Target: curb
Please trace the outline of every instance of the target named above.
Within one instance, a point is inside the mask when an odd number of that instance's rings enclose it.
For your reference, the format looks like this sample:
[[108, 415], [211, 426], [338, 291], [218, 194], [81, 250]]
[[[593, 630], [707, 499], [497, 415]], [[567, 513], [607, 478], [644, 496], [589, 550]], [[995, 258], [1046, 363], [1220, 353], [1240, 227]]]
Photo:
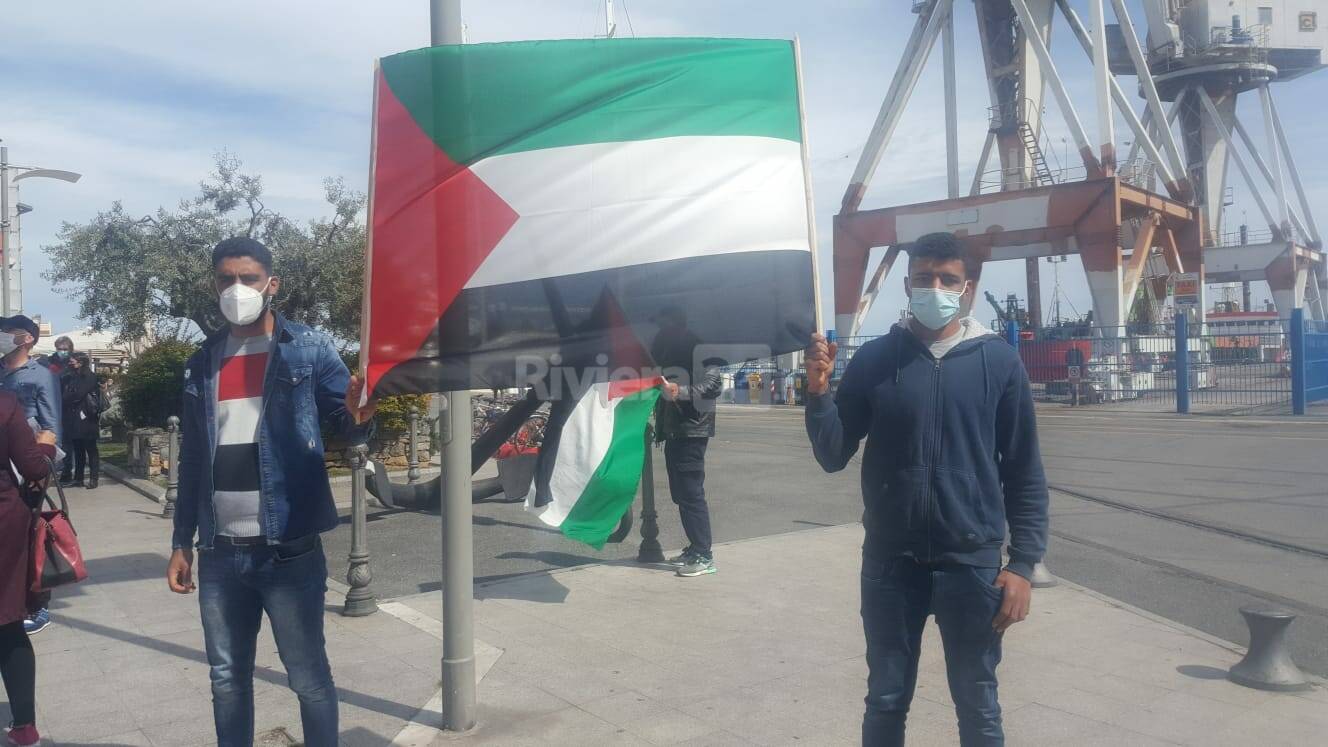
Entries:
[[[440, 474], [441, 470], [437, 467], [432, 467], [426, 468], [421, 465], [420, 474], [420, 479], [423, 480], [431, 478]], [[352, 479], [351, 475], [341, 475], [335, 477], [329, 476], [329, 485], [351, 484]], [[389, 478], [400, 478], [404, 480], [408, 477], [408, 470], [393, 470], [388, 473]]]
[[107, 476], [149, 500], [163, 506], [165, 502], [165, 489], [148, 480], [141, 479], [134, 477], [117, 466], [102, 461], [101, 471]]

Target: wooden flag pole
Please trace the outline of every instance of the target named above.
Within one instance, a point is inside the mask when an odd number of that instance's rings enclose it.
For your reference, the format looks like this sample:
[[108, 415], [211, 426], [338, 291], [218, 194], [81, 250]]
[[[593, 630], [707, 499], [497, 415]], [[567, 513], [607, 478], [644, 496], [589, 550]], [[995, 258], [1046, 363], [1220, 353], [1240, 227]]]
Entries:
[[815, 209], [808, 138], [805, 99], [803, 80], [800, 40], [796, 35], [793, 44], [801, 141], [801, 151], [806, 201], [806, 207], [813, 287], [814, 303], [814, 331], [821, 332], [825, 331], [821, 306], [821, 288], [819, 272], [819, 256], [817, 238]]

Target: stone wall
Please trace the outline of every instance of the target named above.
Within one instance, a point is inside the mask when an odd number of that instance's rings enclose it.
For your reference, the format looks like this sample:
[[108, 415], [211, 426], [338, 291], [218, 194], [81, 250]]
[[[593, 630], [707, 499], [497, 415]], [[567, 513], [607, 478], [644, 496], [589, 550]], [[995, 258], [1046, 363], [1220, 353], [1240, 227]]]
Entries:
[[[406, 433], [400, 434], [379, 434], [385, 438], [373, 438], [369, 443], [370, 451], [369, 458], [383, 463], [391, 469], [404, 469], [408, 467], [409, 439]], [[350, 444], [337, 440], [331, 440], [326, 443], [325, 461], [328, 467], [346, 469], [350, 468], [345, 459], [345, 453]], [[418, 458], [421, 469], [427, 468], [431, 457], [428, 434], [421, 432], [418, 447]]]
[[130, 472], [134, 477], [147, 478], [159, 476], [168, 468], [167, 459], [168, 450], [166, 430], [159, 428], [134, 429], [128, 433], [128, 457]]

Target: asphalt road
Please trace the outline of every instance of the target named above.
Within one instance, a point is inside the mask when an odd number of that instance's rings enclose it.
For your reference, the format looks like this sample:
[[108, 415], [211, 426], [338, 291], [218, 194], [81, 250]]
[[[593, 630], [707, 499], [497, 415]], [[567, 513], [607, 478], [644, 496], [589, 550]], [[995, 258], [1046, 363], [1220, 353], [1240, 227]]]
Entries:
[[[1039, 410], [1040, 435], [1052, 493], [1052, 537], [1046, 563], [1056, 575], [1229, 640], [1245, 643], [1246, 630], [1237, 608], [1255, 602], [1280, 604], [1300, 613], [1291, 633], [1293, 653], [1304, 669], [1328, 676], [1328, 433], [1328, 419], [1178, 416], [1114, 411], [1108, 406], [1079, 409], [1054, 406]], [[811, 459], [799, 409], [724, 408], [720, 413], [719, 432], [708, 457], [707, 485], [717, 543], [861, 520], [857, 466], [826, 476]], [[636, 555], [635, 539], [597, 551], [562, 537], [516, 505], [487, 503], [475, 505], [475, 564], [477, 581]], [[439, 588], [440, 527], [439, 515], [374, 510], [369, 525], [375, 591], [382, 599]], [[656, 450], [661, 542], [668, 551], [685, 544], [662, 471], [662, 454]], [[345, 523], [325, 541], [334, 574], [344, 569], [350, 530]], [[723, 573], [722, 549], [715, 558]]]

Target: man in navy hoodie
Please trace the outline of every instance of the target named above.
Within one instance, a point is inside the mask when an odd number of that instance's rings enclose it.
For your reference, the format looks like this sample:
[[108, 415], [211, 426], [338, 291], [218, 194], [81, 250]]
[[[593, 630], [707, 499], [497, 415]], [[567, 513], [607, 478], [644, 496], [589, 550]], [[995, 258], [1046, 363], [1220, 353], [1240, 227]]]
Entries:
[[[869, 673], [863, 731], [863, 745], [903, 745], [906, 717], [916, 684], [921, 638], [927, 616], [935, 615], [943, 643], [948, 680], [963, 746], [1004, 744], [996, 677], [1003, 633], [1029, 613], [1032, 567], [1041, 560], [1046, 546], [1048, 499], [1028, 378], [1015, 349], [959, 309], [971, 307], [979, 265], [952, 233], [925, 235], [910, 247], [906, 285], [912, 318], [861, 347], [847, 365], [833, 400], [827, 392], [837, 346], [817, 333], [807, 352], [807, 429], [817, 461], [828, 473], [843, 469], [866, 437], [861, 477], [865, 508], [861, 594]], [[1008, 561], [1002, 569], [1002, 550], [1009, 525]]]

